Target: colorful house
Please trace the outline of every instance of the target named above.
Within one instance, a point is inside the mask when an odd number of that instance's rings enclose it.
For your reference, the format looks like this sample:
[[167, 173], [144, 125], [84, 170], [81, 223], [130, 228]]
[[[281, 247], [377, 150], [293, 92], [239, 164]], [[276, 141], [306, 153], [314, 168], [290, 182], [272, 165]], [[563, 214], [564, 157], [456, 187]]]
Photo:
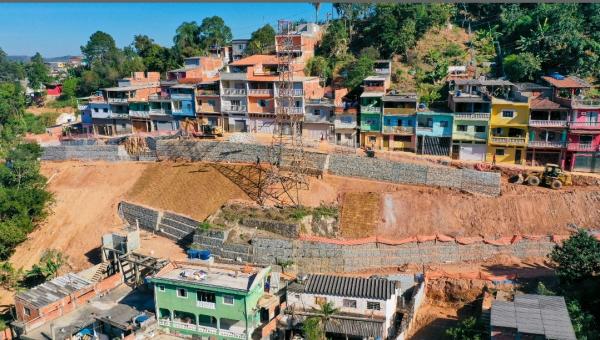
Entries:
[[385, 93], [383, 90], [383, 79], [380, 87], [376, 87], [381, 91], [369, 91], [371, 90], [370, 86], [365, 86], [365, 92], [362, 93], [360, 97], [360, 135], [361, 141], [360, 143], [362, 147], [369, 147], [375, 149], [381, 149], [383, 145], [382, 124], [382, 98]]
[[275, 324], [280, 317], [284, 290], [279, 289], [279, 276], [271, 273], [271, 267], [258, 268], [219, 264], [206, 265], [201, 263], [171, 262], [150, 279], [154, 287], [156, 311], [160, 327], [167, 332], [189, 337], [203, 337], [217, 339], [247, 339], [268, 337], [275, 328]]
[[393, 91], [382, 97], [383, 109], [383, 124], [382, 128], [383, 140], [383, 149], [394, 151], [414, 151], [415, 147], [415, 141], [416, 137], [415, 132], [417, 104], [417, 95], [413, 93], [398, 93]]
[[450, 112], [430, 110], [428, 109], [421, 109], [417, 112], [416, 119], [417, 123], [416, 130], [416, 144], [415, 148], [417, 154], [444, 156], [450, 156], [452, 137], [453, 114]]
[[523, 164], [525, 157], [525, 151], [527, 146], [529, 118], [529, 105], [527, 100], [519, 99], [503, 99], [492, 97], [492, 102], [491, 115], [489, 123], [489, 134], [486, 161], [491, 162], [506, 163]]
[[336, 93], [334, 113], [334, 122], [335, 144], [338, 145], [355, 148], [358, 144], [358, 101], [349, 98], [345, 96], [347, 92], [339, 95]]
[[600, 111], [600, 99], [590, 97], [588, 93], [592, 86], [583, 80], [573, 76], [565, 77], [556, 74], [542, 78], [553, 87], [552, 100], [570, 109], [570, 118], [568, 122], [567, 147], [565, 159], [565, 167], [570, 170], [576, 171], [595, 172], [600, 172], [600, 123], [599, 119]]
[[531, 99], [530, 104], [529, 135], [526, 154], [527, 164], [535, 166], [542, 166], [549, 163], [564, 165], [567, 137], [567, 133], [568, 109], [546, 97], [541, 96]]

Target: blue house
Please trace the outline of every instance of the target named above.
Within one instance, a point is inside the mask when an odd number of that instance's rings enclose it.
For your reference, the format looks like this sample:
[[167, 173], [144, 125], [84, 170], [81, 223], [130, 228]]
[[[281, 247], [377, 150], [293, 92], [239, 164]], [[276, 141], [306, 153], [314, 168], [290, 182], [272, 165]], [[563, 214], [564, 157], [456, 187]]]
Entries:
[[191, 84], [178, 84], [173, 86], [169, 89], [170, 93], [171, 103], [172, 108], [171, 113], [174, 119], [179, 121], [183, 120], [187, 118], [192, 118], [196, 117], [195, 110], [195, 103], [194, 93], [195, 85]]
[[427, 109], [417, 112], [417, 120], [416, 132], [417, 138], [416, 153], [421, 154], [443, 156], [449, 156], [451, 151], [452, 137], [453, 117], [452, 113]]

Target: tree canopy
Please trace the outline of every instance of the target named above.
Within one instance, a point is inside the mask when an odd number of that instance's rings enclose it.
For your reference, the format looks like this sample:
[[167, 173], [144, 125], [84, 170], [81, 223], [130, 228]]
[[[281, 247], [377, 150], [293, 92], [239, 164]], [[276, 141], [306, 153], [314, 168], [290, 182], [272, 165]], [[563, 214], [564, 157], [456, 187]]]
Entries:
[[43, 58], [40, 53], [36, 53], [31, 59], [29, 63], [26, 66], [26, 72], [30, 87], [34, 89], [40, 89], [44, 83], [50, 82], [49, 68], [45, 64]]
[[276, 33], [274, 28], [271, 25], [267, 24], [252, 33], [244, 54], [246, 55], [261, 54], [266, 54], [270, 53], [274, 51], [275, 37]]
[[600, 242], [597, 240], [585, 230], [580, 230], [568, 239], [560, 246], [556, 246], [550, 255], [550, 258], [557, 263], [557, 267], [556, 272], [560, 279], [566, 282], [576, 282], [591, 276], [600, 271]]
[[222, 47], [227, 45], [231, 42], [232, 38], [232, 34], [231, 29], [227, 26], [222, 18], [218, 16], [213, 16], [211, 17], [204, 18], [199, 27], [199, 35], [200, 45], [203, 50], [207, 50], [212, 47]]

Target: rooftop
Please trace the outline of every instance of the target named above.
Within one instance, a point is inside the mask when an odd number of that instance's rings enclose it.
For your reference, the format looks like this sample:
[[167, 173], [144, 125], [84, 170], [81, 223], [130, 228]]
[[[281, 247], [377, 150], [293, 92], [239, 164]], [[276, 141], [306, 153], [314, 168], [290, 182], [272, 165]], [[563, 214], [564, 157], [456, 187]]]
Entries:
[[386, 79], [386, 77], [382, 76], [369, 76], [363, 80], [368, 81], [385, 81]]
[[50, 281], [41, 284], [24, 292], [18, 293], [16, 297], [23, 300], [37, 308], [43, 307], [59, 300], [69, 295], [91, 286], [93, 285], [93, 283], [73, 273], [68, 273], [68, 274], [58, 277]]
[[259, 268], [220, 264], [207, 266], [201, 263], [185, 262], [172, 262], [153, 277], [156, 279], [175, 281], [206, 286], [211, 286], [217, 288], [225, 288], [247, 292], [251, 289], [254, 283], [258, 281], [257, 279], [265, 275], [267, 268]]
[[497, 79], [482, 80], [480, 79], [458, 79], [454, 80], [451, 80], [457, 85], [471, 85], [492, 86], [507, 86], [514, 85], [509, 81]]
[[550, 87], [534, 83], [528, 82], [525, 82], [521, 83], [514, 83], [514, 86], [520, 91], [539, 91], [548, 90], [551, 88]]
[[129, 86], [115, 87], [104, 88], [101, 90], [110, 91], [131, 91], [141, 89], [158, 87], [158, 85], [151, 85], [147, 84], [149, 85], [133, 85]]
[[291, 284], [288, 288], [291, 291], [301, 293], [340, 296], [386, 300], [390, 298], [395, 292], [395, 284], [387, 279], [379, 278], [368, 279], [364, 278], [339, 276], [330, 275], [310, 274], [305, 280]]
[[557, 79], [551, 76], [544, 76], [541, 78], [551, 85], [557, 88], [589, 88], [592, 86], [585, 81], [577, 77], [573, 76], [568, 76], [563, 79]]
[[277, 57], [273, 55], [254, 55], [244, 58], [240, 59], [229, 64], [231, 66], [246, 66], [262, 64], [263, 65], [267, 64], [270, 65], [275, 65], [279, 63], [279, 61]]
[[389, 93], [381, 98], [383, 101], [394, 102], [416, 102], [417, 100], [417, 94], [415, 93]]
[[375, 91], [371, 92], [372, 91], [366, 91], [368, 92], [363, 92], [360, 97], [383, 97], [385, 94], [385, 92], [379, 92]]
[[567, 110], [567, 108], [555, 102], [546, 97], [536, 97], [531, 99], [530, 104], [530, 109], [535, 110]]
[[372, 320], [366, 320], [346, 319], [338, 317], [334, 317], [334, 320], [325, 324], [326, 332], [341, 334], [348, 334], [368, 338], [374, 338], [381, 337], [383, 333], [383, 321], [374, 319]]
[[497, 300], [493, 301], [492, 305], [490, 322], [492, 327], [503, 327], [517, 329], [519, 333], [536, 334], [543, 335], [549, 339], [561, 339], [565, 340], [576, 339], [574, 331], [569, 316], [564, 298], [559, 296], [548, 296], [525, 294], [515, 296], [514, 302], [499, 301]]

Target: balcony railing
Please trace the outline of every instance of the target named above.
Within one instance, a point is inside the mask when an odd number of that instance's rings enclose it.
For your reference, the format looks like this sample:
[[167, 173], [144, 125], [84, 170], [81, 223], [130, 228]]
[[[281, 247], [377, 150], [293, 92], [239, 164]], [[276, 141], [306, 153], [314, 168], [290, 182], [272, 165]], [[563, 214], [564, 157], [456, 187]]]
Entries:
[[474, 132], [460, 131], [454, 130], [452, 134], [452, 138], [456, 140], [460, 140], [481, 141], [486, 141], [487, 139], [487, 133], [485, 132]]
[[363, 86], [364, 93], [365, 92], [384, 92], [385, 90], [383, 85], [381, 86]]
[[417, 129], [415, 130], [422, 132], [431, 132], [433, 131], [433, 127], [427, 127], [421, 126], [417, 126]]
[[528, 141], [528, 147], [537, 148], [561, 148], [565, 147], [566, 142], [558, 141], [547, 141], [536, 140], [532, 141]]
[[493, 143], [511, 145], [525, 145], [526, 143], [526, 138], [524, 137], [499, 137], [493, 136], [492, 135], [491, 140]]
[[490, 113], [477, 113], [461, 112], [457, 112], [455, 113], [454, 114], [454, 119], [457, 120], [489, 120], [490, 116]]
[[381, 113], [381, 107], [377, 106], [378, 107], [372, 106], [362, 106], [360, 107], [361, 113]]
[[169, 95], [152, 94], [148, 96], [150, 102], [151, 101], [170, 101], [170, 99], [171, 99]]
[[152, 109], [152, 107], [149, 111], [149, 114], [152, 115], [169, 115], [171, 114], [171, 110], [167, 109]]
[[77, 106], [78, 108], [78, 110], [83, 111], [88, 109], [89, 107], [89, 105], [85, 104], [86, 105], [81, 105], [81, 104]]
[[567, 121], [565, 120], [530, 120], [529, 123], [530, 126], [541, 127], [566, 127], [567, 125]]
[[572, 102], [572, 107], [577, 108], [587, 108], [585, 107], [594, 108], [600, 108], [600, 99], [573, 99]]
[[224, 88], [223, 91], [223, 95], [234, 96], [245, 96], [246, 94], [246, 90], [244, 89], [228, 88]]
[[357, 128], [357, 122], [354, 120], [350, 122], [344, 122], [339, 119], [335, 119], [334, 122], [334, 127], [337, 129], [353, 129]]
[[283, 96], [303, 96], [304, 92], [303, 93], [303, 89], [279, 89], [278, 91], [278, 95]]
[[197, 91], [197, 95], [202, 96], [202, 95], [209, 96], [215, 95], [218, 96], [219, 94], [217, 90], [210, 90], [200, 89], [198, 90]]
[[218, 110], [218, 106], [204, 105], [198, 105], [197, 107], [197, 111], [200, 112], [219, 112]]
[[282, 112], [280, 113], [292, 115], [301, 114], [303, 113], [303, 108], [301, 107], [281, 107], [278, 109]]
[[246, 112], [247, 110], [247, 106], [245, 105], [233, 105], [229, 106], [223, 106], [222, 110], [228, 112]]
[[197, 307], [208, 309], [214, 309], [216, 308], [216, 304], [214, 302], [198, 301], [196, 303]]
[[570, 151], [577, 151], [590, 152], [594, 152], [598, 150], [598, 146], [591, 145], [593, 144], [591, 143], [568, 143], [567, 146], [567, 150]]
[[109, 103], [128, 103], [128, 98], [110, 98], [110, 97], [107, 99]]
[[192, 99], [192, 95], [190, 94], [177, 93], [173, 93], [170, 95], [171, 99], [180, 100], [190, 100]]
[[249, 89], [249, 95], [273, 95], [273, 90], [271, 89]]
[[388, 68], [376, 68], [374, 69], [375, 73], [382, 74], [386, 74], [390, 73], [390, 69]]
[[383, 126], [383, 133], [388, 133], [404, 135], [410, 134], [414, 134], [415, 129], [411, 126]]
[[131, 110], [129, 112], [129, 116], [132, 117], [144, 118], [148, 118], [149, 116], [149, 111]]
[[380, 130], [380, 129], [379, 125], [373, 125], [364, 123], [360, 125], [360, 127], [361, 131], [366, 132], [371, 132], [375, 131], [379, 132]]
[[415, 107], [411, 108], [385, 108], [384, 106], [383, 110], [383, 114], [386, 115], [407, 115], [414, 114], [416, 113], [416, 109]]
[[585, 122], [569, 122], [569, 127], [573, 129], [599, 129], [600, 127], [600, 121], [587, 121]]

